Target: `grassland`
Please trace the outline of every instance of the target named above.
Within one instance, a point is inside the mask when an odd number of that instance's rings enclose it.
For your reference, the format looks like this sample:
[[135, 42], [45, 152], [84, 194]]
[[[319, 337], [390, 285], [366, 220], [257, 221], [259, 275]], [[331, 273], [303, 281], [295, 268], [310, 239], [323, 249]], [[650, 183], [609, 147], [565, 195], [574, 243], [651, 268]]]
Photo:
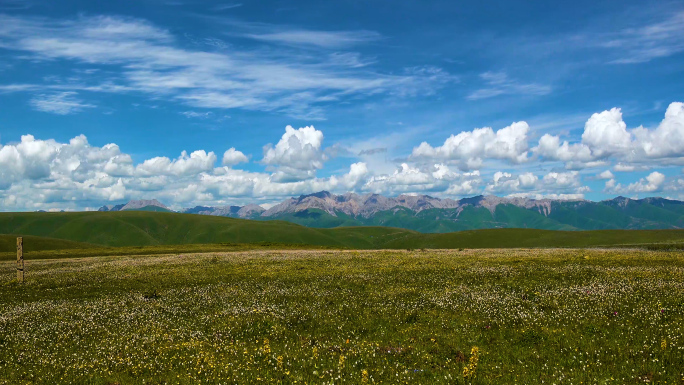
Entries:
[[221, 244], [298, 245], [297, 247], [317, 247], [359, 249], [483, 248], [520, 247], [597, 247], [658, 244], [681, 248], [684, 244], [684, 230], [625, 230], [559, 231], [528, 229], [487, 229], [445, 233], [422, 233], [410, 230], [386, 227], [370, 227], [310, 228], [283, 221], [258, 221], [200, 215], [137, 211], [118, 212], [44, 213], [0, 213], [0, 258], [8, 257], [15, 249], [14, 237], [21, 235], [27, 237], [36, 237], [25, 242], [28, 251], [63, 250], [59, 254], [68, 255], [67, 249], [80, 249], [73, 255], [95, 255], [130, 254], [130, 249], [119, 252], [108, 249], [115, 247], [145, 247], [150, 254], [155, 247], [162, 252], [173, 252], [172, 245], [185, 245], [178, 252], [190, 252], [187, 245], [206, 244], [205, 251], [220, 251]]
[[575, 384], [684, 383], [684, 257], [682, 253], [629, 250], [494, 250], [450, 251], [263, 251], [27, 261], [27, 283], [16, 284], [13, 262], [0, 262], [0, 384], [128, 384], [265, 383], [352, 384], [367, 383], [466, 384]]

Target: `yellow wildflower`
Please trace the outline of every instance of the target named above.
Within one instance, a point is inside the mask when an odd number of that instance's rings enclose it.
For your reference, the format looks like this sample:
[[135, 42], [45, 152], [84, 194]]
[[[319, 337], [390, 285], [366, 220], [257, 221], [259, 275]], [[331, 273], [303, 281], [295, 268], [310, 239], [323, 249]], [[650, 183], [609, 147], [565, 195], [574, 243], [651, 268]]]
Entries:
[[463, 378], [474, 378], [476, 373], [477, 366], [479, 358], [479, 348], [475, 345], [471, 350], [471, 356], [467, 365], [463, 369]]

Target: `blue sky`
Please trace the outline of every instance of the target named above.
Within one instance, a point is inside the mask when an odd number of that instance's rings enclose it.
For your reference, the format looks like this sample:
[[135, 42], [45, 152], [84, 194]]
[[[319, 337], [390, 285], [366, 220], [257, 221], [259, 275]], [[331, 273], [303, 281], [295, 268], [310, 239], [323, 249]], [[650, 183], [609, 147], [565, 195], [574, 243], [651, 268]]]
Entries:
[[0, 0], [0, 206], [1, 210], [85, 209], [142, 198], [156, 198], [173, 207], [276, 202], [286, 197], [320, 191], [397, 194], [420, 193], [453, 198], [483, 194], [599, 200], [621, 195], [684, 198], [684, 75], [684, 4], [677, 2], [615, 1], [541, 2], [484, 1], [461, 4], [449, 1], [284, 1], [236, 2], [160, 0], [105, 2], [75, 1]]

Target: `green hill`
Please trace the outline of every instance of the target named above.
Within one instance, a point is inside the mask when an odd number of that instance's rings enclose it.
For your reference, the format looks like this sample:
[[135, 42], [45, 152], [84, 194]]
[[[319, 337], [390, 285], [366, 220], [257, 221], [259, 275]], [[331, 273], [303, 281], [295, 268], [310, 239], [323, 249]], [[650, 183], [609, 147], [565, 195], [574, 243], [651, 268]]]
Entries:
[[[15, 250], [15, 236], [25, 236], [26, 251], [80, 249], [92, 247], [151, 247], [175, 245], [212, 244], [272, 244], [365, 249], [380, 248], [457, 248], [555, 247], [580, 247], [671, 243], [684, 244], [684, 230], [612, 230], [590, 231], [556, 231], [532, 229], [487, 229], [445, 233], [422, 233], [410, 230], [387, 227], [340, 227], [328, 229], [310, 228], [283, 221], [259, 221], [201, 215], [140, 211], [123, 211], [119, 212], [45, 213], [0, 213], [0, 235], [0, 251], [9, 252]], [[484, 221], [483, 212], [474, 211], [473, 222]], [[496, 215], [508, 215], [504, 212]]]
[[254, 243], [263, 242], [361, 248], [371, 248], [379, 246], [388, 239], [413, 233], [411, 231], [388, 228], [375, 228], [349, 227], [333, 229], [320, 229], [310, 228], [283, 221], [258, 221], [221, 217], [199, 215], [142, 211], [120, 211], [113, 212], [43, 213], [0, 213], [0, 234], [13, 234], [55, 238], [106, 246], [142, 246], [184, 244], [239, 243]]
[[[24, 237], [24, 251], [29, 252], [52, 250], [64, 250], [89, 249], [97, 247], [97, 245], [71, 241], [68, 240], [34, 236], [29, 235]], [[16, 251], [16, 240], [17, 236], [13, 235], [0, 235], [0, 252], [12, 252]]]

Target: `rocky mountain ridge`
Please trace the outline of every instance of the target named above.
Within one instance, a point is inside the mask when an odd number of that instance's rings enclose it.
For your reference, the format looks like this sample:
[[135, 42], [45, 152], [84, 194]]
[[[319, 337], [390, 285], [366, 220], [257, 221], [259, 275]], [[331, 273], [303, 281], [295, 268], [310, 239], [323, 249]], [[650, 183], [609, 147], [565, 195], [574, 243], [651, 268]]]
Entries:
[[155, 198], [151, 200], [132, 200], [127, 203], [113, 206], [103, 206], [97, 211], [116, 211], [135, 210], [139, 210], [148, 207], [157, 207], [167, 211], [171, 211], [169, 208], [157, 200]]
[[[400, 195], [396, 197], [388, 197], [377, 194], [363, 194], [349, 193], [338, 195], [325, 191], [287, 199], [267, 209], [257, 205], [209, 207], [201, 206], [184, 209], [182, 213], [219, 216], [258, 220], [283, 220], [311, 227], [327, 228], [345, 226], [382, 226], [403, 228], [424, 232], [445, 232], [489, 228], [531, 228], [555, 230], [636, 229], [671, 229], [684, 228], [684, 202], [655, 197], [640, 199], [620, 197], [599, 202], [580, 200], [531, 199], [520, 197], [475, 196], [458, 200], [437, 198], [427, 195]], [[145, 201], [132, 201], [127, 204], [110, 207], [102, 207], [101, 211], [133, 210], [166, 211], [166, 206], [155, 200]]]
[[[396, 197], [386, 197], [382, 195], [372, 193], [366, 194], [346, 193], [338, 196], [327, 191], [323, 191], [288, 199], [267, 209], [255, 204], [248, 204], [244, 206], [199, 206], [183, 209], [178, 212], [184, 213], [245, 218], [268, 217], [273, 217], [288, 213], [293, 213], [310, 209], [319, 209], [335, 217], [340, 213], [355, 217], [368, 218], [379, 212], [390, 210], [397, 207], [403, 207], [418, 213], [427, 209], [461, 209], [466, 206], [483, 207], [493, 213], [500, 204], [506, 204], [528, 209], [533, 209], [546, 216], [551, 214], [553, 202], [573, 202], [580, 203], [592, 201], [578, 200], [535, 199], [520, 197], [477, 196], [455, 200], [449, 198], [443, 199], [425, 195], [403, 194]], [[98, 211], [112, 211], [135, 210], [150, 206], [155, 206], [171, 211], [168, 207], [157, 200], [132, 200], [125, 204], [102, 206]], [[637, 200], [620, 196], [601, 202], [624, 207], [631, 201], [643, 201], [662, 205], [662, 201], [672, 201], [662, 198], [646, 198]]]
[[368, 218], [381, 211], [391, 210], [396, 207], [405, 207], [417, 213], [427, 209], [458, 209], [468, 205], [487, 208], [492, 213], [499, 204], [510, 204], [529, 209], [533, 208], [546, 215], [550, 214], [552, 200], [548, 199], [537, 200], [517, 197], [511, 198], [506, 198], [494, 196], [476, 196], [459, 200], [434, 198], [428, 195], [408, 195], [404, 194], [393, 198], [375, 194], [367, 194], [361, 195], [353, 193], [349, 193], [342, 195], [335, 195], [325, 191], [288, 199], [260, 214], [265, 217], [269, 217], [311, 209], [318, 209], [336, 217], [339, 212], [350, 216]]

